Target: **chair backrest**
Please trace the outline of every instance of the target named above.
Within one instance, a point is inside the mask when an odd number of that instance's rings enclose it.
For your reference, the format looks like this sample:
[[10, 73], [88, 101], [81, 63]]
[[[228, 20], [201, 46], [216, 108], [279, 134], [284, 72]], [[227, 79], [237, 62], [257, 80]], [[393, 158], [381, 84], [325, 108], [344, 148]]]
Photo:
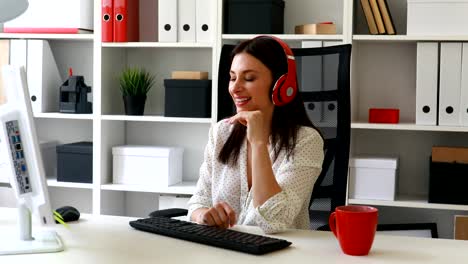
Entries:
[[[297, 48], [292, 50], [296, 58], [296, 64], [298, 71], [298, 83], [300, 92], [310, 119], [323, 135], [325, 140], [324, 150], [325, 154], [322, 171], [315, 184], [310, 201], [310, 207], [311, 229], [318, 229], [327, 230], [328, 216], [337, 206], [346, 204], [346, 190], [350, 141], [350, 66], [351, 44], [318, 48]], [[218, 77], [218, 121], [234, 114], [235, 109], [227, 88], [229, 82], [230, 56], [235, 45], [224, 45], [221, 50]]]
[[309, 117], [321, 132], [325, 139], [324, 151], [325, 155], [321, 173], [315, 183], [310, 201], [310, 217], [312, 229], [328, 230], [328, 216], [338, 206], [346, 204], [346, 195], [351, 128], [350, 107], [350, 66], [351, 44], [326, 47], [293, 49], [296, 59], [298, 71], [298, 80], [301, 93]]

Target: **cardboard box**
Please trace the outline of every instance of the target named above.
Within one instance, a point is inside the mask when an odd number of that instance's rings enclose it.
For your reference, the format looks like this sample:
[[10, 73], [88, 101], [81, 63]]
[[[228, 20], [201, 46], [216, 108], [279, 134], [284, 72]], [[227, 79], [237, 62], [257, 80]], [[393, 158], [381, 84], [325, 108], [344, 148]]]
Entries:
[[398, 158], [394, 157], [382, 157], [360, 156], [350, 159], [349, 165], [350, 174], [349, 183], [349, 196], [354, 199], [392, 200], [395, 200], [396, 192], [397, 180]]
[[188, 79], [207, 80], [208, 78], [208, 72], [196, 71], [173, 71], [172, 74], [171, 78], [174, 79]]
[[468, 240], [468, 215], [455, 215], [454, 218], [454, 239], [461, 240]]
[[452, 0], [448, 1], [444, 0], [407, 0], [407, 35], [428, 35], [432, 36], [437, 35], [467, 35], [468, 33], [468, 8], [468, 0]]
[[444, 162], [451, 163], [455, 162], [457, 163], [468, 164], [468, 148], [464, 147], [451, 147], [436, 146], [432, 147], [432, 161], [435, 162]]
[[128, 184], [165, 187], [182, 182], [183, 156], [183, 148], [177, 147], [142, 146], [123, 145], [125, 146], [117, 146], [112, 148], [113, 160], [113, 183], [120, 184]]
[[295, 34], [336, 34], [336, 25], [334, 24], [304, 24], [306, 25], [301, 25], [295, 26]]

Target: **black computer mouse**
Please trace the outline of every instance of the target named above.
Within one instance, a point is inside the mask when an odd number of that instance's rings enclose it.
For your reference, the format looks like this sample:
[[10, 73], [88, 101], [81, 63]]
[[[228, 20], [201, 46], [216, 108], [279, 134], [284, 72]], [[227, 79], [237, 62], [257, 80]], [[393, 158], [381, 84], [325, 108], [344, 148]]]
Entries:
[[64, 206], [57, 209], [56, 208], [56, 212], [60, 214], [65, 222], [75, 221], [79, 219], [80, 215], [80, 213], [75, 207], [69, 206]]

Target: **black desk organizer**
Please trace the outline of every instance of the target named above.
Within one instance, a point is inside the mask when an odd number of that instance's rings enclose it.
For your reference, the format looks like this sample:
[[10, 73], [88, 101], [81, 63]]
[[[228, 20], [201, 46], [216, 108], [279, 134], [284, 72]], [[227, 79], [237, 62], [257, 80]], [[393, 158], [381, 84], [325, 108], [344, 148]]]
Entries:
[[60, 98], [59, 111], [62, 113], [75, 113], [79, 114], [92, 113], [92, 103], [88, 102], [87, 98], [87, 94], [91, 92], [91, 87], [85, 84], [83, 76], [76, 76], [72, 75], [61, 85], [60, 90]]

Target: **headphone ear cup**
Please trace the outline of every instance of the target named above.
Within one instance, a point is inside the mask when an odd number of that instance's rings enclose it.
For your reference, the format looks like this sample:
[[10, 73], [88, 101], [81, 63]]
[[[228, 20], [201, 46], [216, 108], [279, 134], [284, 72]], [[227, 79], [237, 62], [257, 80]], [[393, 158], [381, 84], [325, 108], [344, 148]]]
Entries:
[[276, 82], [273, 88], [272, 93], [272, 100], [275, 106], [281, 106], [285, 104], [282, 99], [282, 94], [285, 92], [282, 92], [284, 84], [287, 78], [287, 74], [283, 74], [285, 75], [280, 76]]
[[291, 102], [295, 97], [297, 92], [297, 88], [296, 83], [291, 83], [291, 80], [287, 80], [287, 78], [281, 87], [279, 96], [284, 104], [287, 104]]

